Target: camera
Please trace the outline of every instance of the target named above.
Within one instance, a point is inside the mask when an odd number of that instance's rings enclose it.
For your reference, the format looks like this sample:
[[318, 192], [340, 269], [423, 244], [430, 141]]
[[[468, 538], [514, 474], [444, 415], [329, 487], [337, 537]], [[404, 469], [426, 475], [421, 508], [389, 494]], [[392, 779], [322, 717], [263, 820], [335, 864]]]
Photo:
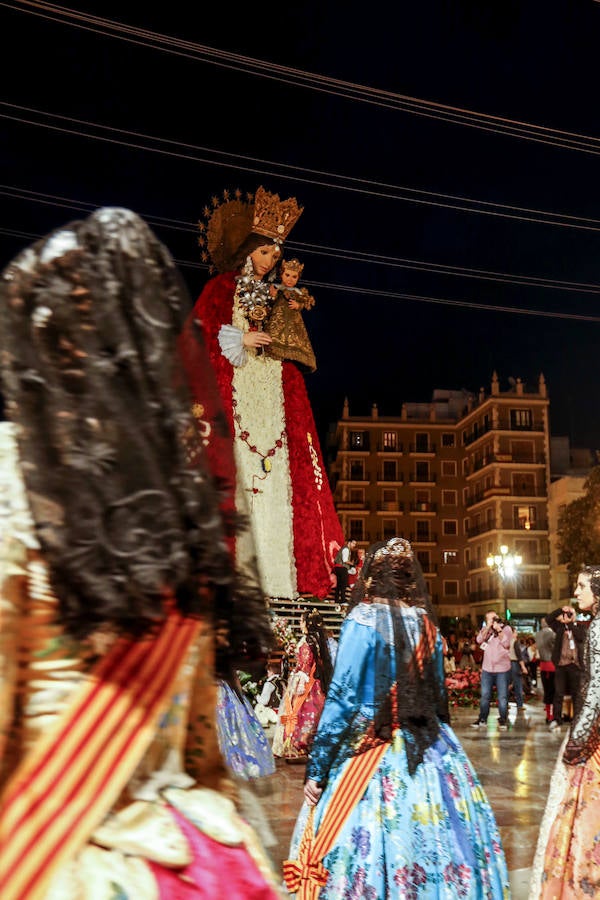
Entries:
[[498, 616], [494, 616], [492, 620], [492, 627], [498, 625], [502, 627], [504, 627], [504, 623], [502, 619]]

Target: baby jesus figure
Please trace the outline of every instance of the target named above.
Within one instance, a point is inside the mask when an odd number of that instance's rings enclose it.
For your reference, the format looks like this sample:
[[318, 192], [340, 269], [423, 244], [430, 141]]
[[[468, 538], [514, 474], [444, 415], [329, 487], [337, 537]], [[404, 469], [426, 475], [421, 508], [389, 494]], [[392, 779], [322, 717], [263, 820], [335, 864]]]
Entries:
[[303, 372], [313, 372], [317, 369], [315, 355], [303, 321], [302, 311], [314, 307], [315, 300], [305, 287], [299, 288], [297, 284], [304, 267], [297, 258], [289, 260], [282, 259], [279, 265], [280, 283], [272, 284], [271, 291], [274, 300], [266, 328], [273, 341], [265, 348], [266, 354], [277, 359], [294, 361]]

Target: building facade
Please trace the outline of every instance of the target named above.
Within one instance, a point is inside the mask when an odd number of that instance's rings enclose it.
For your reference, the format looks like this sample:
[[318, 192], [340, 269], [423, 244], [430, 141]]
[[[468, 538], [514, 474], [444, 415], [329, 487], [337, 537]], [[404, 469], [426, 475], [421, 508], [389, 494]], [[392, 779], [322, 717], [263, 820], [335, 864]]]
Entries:
[[[369, 417], [351, 416], [347, 400], [341, 417], [330, 435], [330, 476], [336, 506], [346, 537], [355, 537], [360, 546], [398, 534], [412, 541], [441, 620], [468, 620], [475, 626], [489, 608], [512, 616], [516, 621], [536, 623], [551, 607], [548, 514], [548, 492], [550, 481], [549, 401], [544, 378], [540, 375], [534, 392], [518, 379], [511, 379], [510, 389], [503, 391], [494, 372], [488, 394], [482, 387], [476, 396], [463, 391], [436, 390], [430, 403], [403, 403], [400, 416], [380, 416], [375, 405]], [[522, 560], [515, 577], [502, 579], [487, 563], [488, 557], [497, 554], [503, 545]]]

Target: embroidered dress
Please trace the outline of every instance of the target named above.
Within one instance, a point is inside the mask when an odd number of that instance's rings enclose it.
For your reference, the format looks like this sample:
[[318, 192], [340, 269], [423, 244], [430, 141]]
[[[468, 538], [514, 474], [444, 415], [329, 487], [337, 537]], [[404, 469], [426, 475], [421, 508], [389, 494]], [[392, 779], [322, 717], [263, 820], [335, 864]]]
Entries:
[[[250, 327], [240, 304], [234, 273], [229, 272], [212, 278], [204, 288], [184, 328], [180, 341], [180, 350], [193, 393], [195, 389], [194, 371], [188, 360], [196, 322], [202, 328], [217, 377], [220, 392], [233, 437], [237, 472], [237, 510], [249, 515], [263, 589], [269, 597], [295, 598], [303, 592], [321, 598], [328, 596], [332, 582], [332, 559], [344, 538], [334, 506], [303, 375], [294, 362], [271, 358], [247, 348], [243, 364], [234, 366], [223, 354], [219, 341], [221, 326], [228, 325], [246, 332]], [[235, 550], [238, 560], [243, 560], [247, 551], [239, 540]]]
[[548, 900], [555, 897], [586, 898], [598, 896], [600, 892], [600, 856], [598, 840], [598, 805], [600, 801], [600, 620], [597, 615], [589, 625], [588, 637], [583, 649], [584, 685], [581, 707], [569, 734], [562, 745], [550, 785], [549, 795], [541, 826], [531, 880], [530, 898]]
[[297, 664], [289, 679], [279, 712], [273, 740], [273, 754], [278, 757], [284, 757], [289, 759], [305, 757], [314, 737], [325, 701], [325, 696], [319, 679], [314, 677], [315, 666], [313, 652], [304, 638], [299, 644], [297, 650]]
[[248, 780], [271, 775], [275, 772], [275, 764], [272, 751], [263, 727], [259, 721], [252, 706], [246, 697], [240, 697], [226, 681], [221, 680], [218, 686], [217, 709], [217, 729], [219, 744], [227, 765], [236, 776]]
[[[495, 818], [478, 778], [451, 727], [441, 721], [437, 738], [426, 748], [412, 775], [406, 746], [413, 736], [401, 725], [393, 733], [387, 747], [374, 745], [376, 765], [359, 800], [342, 811], [348, 814], [334, 843], [321, 861], [325, 871], [312, 866], [321, 891], [299, 895], [317, 896], [322, 900], [409, 898], [459, 898], [497, 900], [510, 897], [508, 873]], [[370, 752], [355, 754], [348, 742], [357, 722], [368, 737], [373, 716], [374, 660], [383, 653], [389, 660], [389, 680], [394, 681], [391, 608], [375, 603], [361, 603], [351, 610], [342, 627], [335, 670], [308, 763], [307, 777], [326, 786], [313, 814], [316, 835], [331, 801], [340, 803], [340, 790], [349, 791], [345, 771]], [[406, 665], [417, 665], [424, 635], [431, 631], [424, 609], [415, 607], [402, 609], [403, 625], [411, 645], [407, 650]], [[311, 807], [304, 803], [292, 836], [289, 856], [292, 861], [302, 857], [301, 843]], [[443, 653], [438, 631], [432, 649], [439, 676], [443, 681]]]

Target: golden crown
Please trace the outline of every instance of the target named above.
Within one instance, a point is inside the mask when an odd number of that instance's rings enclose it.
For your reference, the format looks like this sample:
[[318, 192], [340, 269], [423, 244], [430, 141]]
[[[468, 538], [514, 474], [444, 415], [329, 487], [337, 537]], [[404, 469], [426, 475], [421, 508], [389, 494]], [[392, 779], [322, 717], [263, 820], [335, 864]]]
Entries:
[[257, 189], [255, 196], [252, 232], [263, 235], [278, 244], [284, 242], [303, 211], [303, 207], [299, 207], [295, 198], [289, 198], [282, 202], [279, 195], [268, 192], [262, 186]]
[[293, 272], [297, 272], [300, 277], [304, 267], [296, 257], [290, 260], [282, 259], [280, 268], [282, 272], [287, 269]]

